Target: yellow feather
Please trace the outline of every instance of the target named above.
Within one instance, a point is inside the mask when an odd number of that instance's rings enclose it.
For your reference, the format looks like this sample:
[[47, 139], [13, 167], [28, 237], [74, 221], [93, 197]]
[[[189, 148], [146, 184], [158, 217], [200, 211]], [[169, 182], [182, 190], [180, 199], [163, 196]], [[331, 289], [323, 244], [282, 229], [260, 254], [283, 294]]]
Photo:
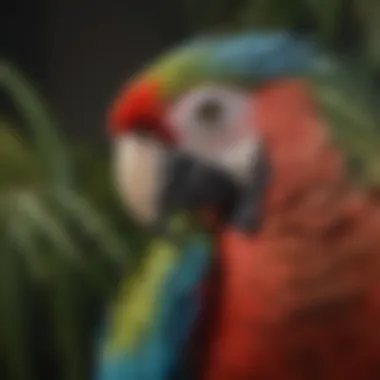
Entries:
[[122, 285], [121, 291], [114, 307], [111, 319], [111, 324], [112, 328], [110, 336], [108, 350], [114, 352], [120, 350], [126, 350], [134, 348], [141, 339], [141, 335], [147, 330], [154, 321], [154, 316], [157, 305], [156, 303], [163, 279], [165, 279], [168, 272], [173, 266], [176, 259], [176, 250], [170, 243], [159, 241], [152, 245], [148, 254], [144, 261], [144, 265], [140, 273], [125, 281]]

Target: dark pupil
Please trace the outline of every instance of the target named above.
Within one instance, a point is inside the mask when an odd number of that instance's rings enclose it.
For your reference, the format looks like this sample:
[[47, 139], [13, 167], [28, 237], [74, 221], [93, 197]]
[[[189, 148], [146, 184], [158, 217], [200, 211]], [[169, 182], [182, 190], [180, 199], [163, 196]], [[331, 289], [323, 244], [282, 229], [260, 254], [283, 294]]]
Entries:
[[222, 118], [222, 108], [219, 102], [213, 100], [209, 100], [200, 105], [198, 112], [198, 117], [201, 122], [209, 126], [214, 126], [218, 124], [221, 120]]

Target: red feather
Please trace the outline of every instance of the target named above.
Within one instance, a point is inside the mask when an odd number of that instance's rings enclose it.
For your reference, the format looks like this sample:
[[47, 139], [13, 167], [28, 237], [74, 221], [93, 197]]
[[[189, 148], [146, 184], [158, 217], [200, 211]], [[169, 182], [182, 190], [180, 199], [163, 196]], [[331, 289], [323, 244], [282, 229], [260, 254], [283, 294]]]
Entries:
[[163, 140], [169, 142], [173, 141], [174, 137], [168, 128], [164, 124], [164, 118], [165, 110], [164, 101], [158, 84], [152, 80], [137, 82], [137, 83], [123, 90], [113, 105], [109, 113], [108, 128], [112, 137], [138, 130], [143, 130], [151, 132]]
[[219, 257], [222, 272], [219, 280], [220, 292], [217, 305], [212, 306], [213, 323], [209, 323], [210, 336], [204, 350], [205, 360], [201, 378], [205, 380], [360, 380], [380, 380], [380, 211], [379, 202], [350, 183], [344, 169], [341, 156], [330, 144], [313, 103], [310, 99], [307, 87], [295, 81], [284, 81], [262, 89], [256, 109], [259, 127], [267, 145], [274, 169], [273, 176], [266, 202], [262, 229], [254, 236], [246, 236], [236, 231], [226, 230], [221, 234], [219, 242]]

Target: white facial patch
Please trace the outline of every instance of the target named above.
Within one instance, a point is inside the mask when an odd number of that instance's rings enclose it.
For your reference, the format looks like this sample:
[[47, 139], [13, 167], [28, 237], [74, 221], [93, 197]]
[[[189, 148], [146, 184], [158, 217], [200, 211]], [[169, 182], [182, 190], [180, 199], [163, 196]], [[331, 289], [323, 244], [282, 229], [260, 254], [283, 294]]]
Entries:
[[[178, 147], [196, 159], [217, 167], [225, 171], [238, 182], [243, 184], [248, 181], [255, 166], [260, 148], [260, 141], [254, 127], [254, 102], [251, 94], [218, 85], [206, 85], [195, 89], [186, 94], [175, 103], [169, 113], [168, 123], [179, 137]], [[210, 114], [210, 105], [214, 108]]]
[[258, 140], [246, 138], [248, 139], [235, 142], [225, 149], [218, 158], [218, 161], [222, 167], [224, 169], [233, 176], [238, 182], [243, 184], [248, 181], [257, 162], [260, 148]]

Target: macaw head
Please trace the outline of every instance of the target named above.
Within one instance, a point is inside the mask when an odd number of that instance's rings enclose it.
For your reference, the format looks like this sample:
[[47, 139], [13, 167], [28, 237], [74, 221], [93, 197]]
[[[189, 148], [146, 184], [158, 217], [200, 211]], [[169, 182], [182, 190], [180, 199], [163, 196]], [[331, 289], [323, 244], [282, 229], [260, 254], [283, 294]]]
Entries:
[[[281, 165], [293, 159], [292, 150], [301, 154], [311, 146], [299, 146], [300, 134], [306, 134], [298, 127], [300, 119], [308, 120], [312, 113], [309, 101], [308, 91], [300, 77], [310, 70], [312, 55], [307, 41], [283, 32], [266, 34], [261, 33], [201, 39], [169, 53], [136, 77], [124, 87], [110, 110], [108, 127], [114, 145], [116, 181], [121, 197], [135, 216], [146, 223], [161, 223], [169, 213], [183, 211], [199, 215], [213, 215], [214, 220], [250, 230], [257, 225], [264, 195], [274, 175], [281, 178]], [[286, 182], [285, 174], [282, 179]]]

